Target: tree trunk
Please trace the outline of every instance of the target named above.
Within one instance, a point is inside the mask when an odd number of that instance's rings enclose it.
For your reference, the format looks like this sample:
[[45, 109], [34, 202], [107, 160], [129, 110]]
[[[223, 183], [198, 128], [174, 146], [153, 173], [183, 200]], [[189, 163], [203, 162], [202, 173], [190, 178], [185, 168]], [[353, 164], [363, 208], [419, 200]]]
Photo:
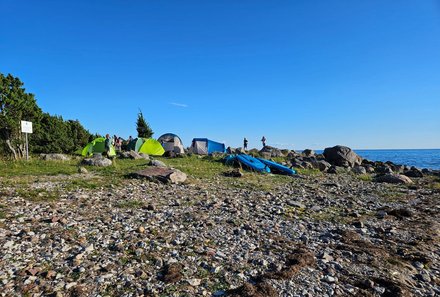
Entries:
[[13, 147], [9, 139], [7, 139], [6, 142], [7, 145], [9, 149], [10, 149], [14, 156], [14, 160], [17, 160], [18, 159], [17, 154], [17, 153]]

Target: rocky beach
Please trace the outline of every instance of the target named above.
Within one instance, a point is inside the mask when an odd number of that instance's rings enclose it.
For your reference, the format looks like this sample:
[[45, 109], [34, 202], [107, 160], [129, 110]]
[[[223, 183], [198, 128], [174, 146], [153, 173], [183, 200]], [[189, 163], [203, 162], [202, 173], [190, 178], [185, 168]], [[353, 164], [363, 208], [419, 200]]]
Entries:
[[[143, 178], [126, 175], [118, 182], [84, 186], [89, 181], [99, 181], [106, 177], [88, 168], [75, 174], [39, 175], [26, 174], [26, 180], [5, 176], [0, 177], [0, 203], [1, 207], [0, 232], [0, 296], [308, 296], [440, 296], [440, 180], [438, 172], [387, 163], [363, 160], [347, 147], [331, 147], [320, 156], [309, 150], [299, 153], [267, 147], [258, 153], [267, 158], [284, 158], [284, 163], [300, 169], [297, 176], [262, 175], [238, 170], [241, 177], [231, 177], [230, 168], [209, 157], [195, 159], [195, 167], [206, 162], [218, 162], [219, 171], [207, 177], [192, 174], [178, 163], [186, 158], [161, 158], [162, 163], [188, 174], [188, 178], [167, 179]], [[137, 167], [143, 170], [164, 165], [157, 163]]]

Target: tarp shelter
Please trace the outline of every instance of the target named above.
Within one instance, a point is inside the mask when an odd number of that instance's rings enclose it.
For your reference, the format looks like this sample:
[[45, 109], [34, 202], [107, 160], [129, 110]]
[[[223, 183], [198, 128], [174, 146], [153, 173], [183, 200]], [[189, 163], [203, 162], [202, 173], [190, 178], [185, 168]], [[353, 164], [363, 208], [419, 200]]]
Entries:
[[177, 135], [170, 133], [166, 133], [159, 137], [158, 140], [159, 141], [166, 152], [172, 152], [180, 154], [184, 154], [184, 149], [183, 144], [181, 140]]
[[[84, 147], [81, 153], [82, 156], [89, 156], [94, 154], [95, 153], [104, 153], [105, 151], [105, 138], [101, 137], [95, 139]], [[110, 149], [109, 156], [115, 156], [116, 154], [113, 144], [112, 146], [111, 144]]]
[[150, 138], [147, 139], [143, 138], [137, 138], [132, 141], [128, 144], [128, 148], [137, 152], [155, 156], [161, 156], [163, 155], [165, 151], [161, 144], [157, 140]]
[[193, 153], [198, 154], [211, 154], [217, 152], [224, 153], [225, 151], [225, 145], [222, 143], [217, 142], [210, 140], [206, 138], [194, 138], [192, 141], [191, 150]]

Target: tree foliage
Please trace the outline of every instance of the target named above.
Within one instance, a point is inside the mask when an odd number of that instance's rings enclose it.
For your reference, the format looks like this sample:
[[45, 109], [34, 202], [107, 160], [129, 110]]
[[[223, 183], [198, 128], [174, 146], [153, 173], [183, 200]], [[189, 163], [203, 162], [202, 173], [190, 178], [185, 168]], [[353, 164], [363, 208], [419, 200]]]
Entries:
[[20, 130], [21, 120], [31, 121], [31, 122], [35, 123], [34, 128], [38, 129], [38, 123], [42, 115], [42, 111], [37, 104], [33, 94], [26, 93], [22, 83], [19, 78], [13, 77], [10, 73], [6, 76], [0, 73], [0, 139], [2, 139], [3, 150], [8, 151], [13, 155], [15, 159], [19, 158], [23, 155], [24, 147], [22, 134]]
[[142, 113], [142, 111], [141, 110], [138, 114], [137, 123], [137, 127], [136, 129], [138, 133], [138, 137], [145, 138], [151, 138], [154, 133], [150, 126], [149, 125], [146, 121]]
[[23, 136], [20, 130], [20, 121], [24, 120], [33, 122], [33, 134], [29, 136], [30, 153], [73, 153], [86, 145], [89, 141], [91, 135], [81, 124], [78, 120], [70, 120], [66, 121], [60, 116], [53, 116], [48, 113], [43, 113], [38, 106], [33, 94], [26, 93], [22, 82], [17, 78], [9, 74], [6, 76], [0, 73], [0, 155], [10, 154], [16, 159], [23, 156], [24, 145]]

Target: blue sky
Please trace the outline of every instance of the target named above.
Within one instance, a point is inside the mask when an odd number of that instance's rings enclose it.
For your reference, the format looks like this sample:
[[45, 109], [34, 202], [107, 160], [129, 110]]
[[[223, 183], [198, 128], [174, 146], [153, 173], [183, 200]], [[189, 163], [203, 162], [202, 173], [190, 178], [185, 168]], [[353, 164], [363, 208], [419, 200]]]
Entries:
[[248, 137], [250, 147], [261, 147], [260, 138], [265, 135], [268, 145], [294, 149], [318, 149], [339, 144], [357, 148], [440, 148], [440, 3], [436, 1], [325, 1], [227, 1], [78, 1], [42, 1], [0, 0], [0, 72], [13, 74], [23, 80], [27, 91], [34, 93], [40, 106], [44, 111], [62, 116], [66, 119], [77, 119], [91, 132], [116, 134], [125, 137], [136, 134], [135, 123], [140, 108], [158, 138], [162, 133], [171, 132], [179, 134], [187, 146], [193, 137], [207, 137], [235, 147], [241, 146], [243, 137]]

